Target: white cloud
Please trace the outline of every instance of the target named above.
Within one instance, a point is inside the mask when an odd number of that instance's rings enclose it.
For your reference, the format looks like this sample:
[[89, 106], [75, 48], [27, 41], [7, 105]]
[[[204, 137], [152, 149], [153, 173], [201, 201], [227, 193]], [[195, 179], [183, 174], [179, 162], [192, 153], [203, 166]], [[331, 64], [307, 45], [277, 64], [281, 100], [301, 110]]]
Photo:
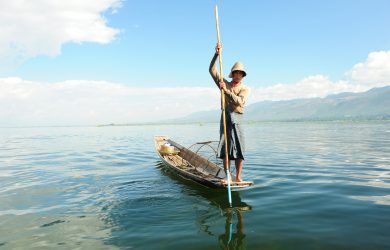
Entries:
[[390, 84], [390, 51], [379, 51], [377, 52], [373, 52], [369, 54], [367, 59], [365, 62], [354, 65], [350, 71], [346, 73], [347, 76], [353, 83], [362, 84], [369, 86], [384, 86]]
[[10, 1], [5, 0], [0, 2], [0, 65], [18, 64], [29, 58], [39, 55], [55, 56], [60, 54], [62, 45], [69, 42], [80, 43], [85, 42], [108, 43], [114, 39], [119, 30], [107, 26], [107, 22], [103, 15], [103, 13], [109, 10], [115, 12], [117, 8], [120, 8], [122, 0], [55, 0], [38, 0], [30, 1], [16, 0]]
[[298, 82], [293, 84], [278, 84], [268, 87], [254, 89], [249, 100], [251, 103], [266, 100], [285, 100], [301, 98], [324, 97], [331, 94], [335, 94], [343, 92], [362, 92], [374, 87], [378, 87], [390, 85], [390, 51], [371, 52], [365, 62], [356, 64], [345, 74], [346, 79], [333, 82], [326, 76], [320, 75], [309, 76]]
[[269, 87], [259, 88], [252, 90], [252, 95], [249, 100], [250, 103], [267, 100], [271, 100], [275, 101], [282, 100], [287, 100], [301, 98], [305, 98], [324, 97], [328, 95], [333, 94], [344, 92], [362, 92], [367, 90], [371, 87], [368, 86], [351, 84], [347, 81], [342, 81], [332, 82], [327, 76], [321, 75], [316, 75], [314, 76], [309, 76], [298, 82], [293, 84], [277, 84]]
[[54, 83], [41, 83], [23, 80], [19, 78], [1, 78], [0, 83], [0, 126], [52, 125], [92, 125], [110, 123], [127, 123], [145, 121], [155, 121], [184, 116], [190, 112], [218, 108], [219, 102], [218, 89], [206, 88], [144, 88], [130, 87], [115, 83], [100, 81], [83, 81], [79, 80]]
[[[181, 117], [194, 112], [219, 108], [219, 90], [214, 87], [205, 88], [131, 87], [121, 84], [102, 81], [75, 80], [53, 83], [42, 83], [24, 80], [19, 78], [0, 78], [0, 126], [53, 125], [92, 125], [110, 123], [126, 123], [148, 121], [155, 121]], [[388, 85], [390, 78], [388, 74], [388, 61], [382, 52], [374, 52], [369, 54], [367, 61], [353, 66], [352, 70], [347, 73], [348, 77], [344, 80], [332, 81], [326, 76], [322, 75], [309, 76], [293, 84], [278, 84], [267, 87], [253, 89], [247, 103], [268, 100], [286, 100], [298, 98], [324, 97], [330, 94], [345, 92], [362, 92], [374, 87]], [[380, 77], [372, 72], [381, 72]], [[349, 72], [360, 72], [355, 74]]]

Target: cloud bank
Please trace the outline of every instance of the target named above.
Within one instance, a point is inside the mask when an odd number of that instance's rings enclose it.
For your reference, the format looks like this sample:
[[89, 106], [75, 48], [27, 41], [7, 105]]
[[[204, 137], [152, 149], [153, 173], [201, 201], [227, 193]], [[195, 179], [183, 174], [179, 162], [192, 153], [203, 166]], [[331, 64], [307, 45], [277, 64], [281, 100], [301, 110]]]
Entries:
[[329, 76], [319, 75], [309, 76], [293, 84], [277, 84], [273, 86], [263, 88], [259, 88], [252, 91], [251, 103], [252, 102], [267, 100], [286, 100], [300, 98], [324, 97], [331, 94], [335, 94], [343, 92], [363, 92], [374, 87], [380, 87], [390, 85], [390, 51], [378, 51], [369, 54], [365, 62], [355, 64], [352, 69], [345, 73], [345, 80], [341, 80], [333, 82], [327, 77]]
[[362, 84], [368, 86], [387, 86], [390, 82], [390, 51], [379, 51], [377, 52], [373, 52], [369, 54], [367, 59], [365, 62], [354, 65], [350, 71], [346, 73], [346, 75], [352, 83]]
[[0, 66], [11, 65], [17, 65], [32, 57], [39, 55], [55, 56], [60, 54], [62, 45], [69, 42], [78, 43], [86, 42], [107, 43], [113, 40], [119, 32], [119, 30], [107, 26], [107, 22], [103, 15], [107, 11], [115, 12], [121, 5], [122, 0], [81, 0], [37, 0], [31, 1], [15, 0], [13, 1], [0, 1]]
[[182, 115], [188, 114], [188, 112], [214, 108], [218, 98], [218, 91], [210, 88], [137, 88], [115, 83], [100, 81], [89, 81], [77, 80], [52, 83], [43, 83], [28, 81], [18, 78], [1, 78], [0, 83], [0, 126], [27, 126], [32, 125], [36, 126], [55, 125], [93, 125], [109, 123], [126, 123], [150, 121], [173, 118]]
[[[194, 112], [219, 108], [219, 91], [216, 87], [204, 88], [175, 88], [163, 87], [159, 88], [131, 87], [122, 84], [100, 81], [76, 80], [52, 83], [42, 83], [29, 81], [18, 78], [1, 78], [0, 83], [0, 126], [81, 125], [93, 125], [111, 123], [124, 123], [156, 121], [184, 116]], [[309, 76], [293, 84], [277, 84], [272, 86], [253, 89], [248, 101], [250, 103], [267, 100], [286, 100], [298, 98], [323, 97], [342, 92], [362, 92], [374, 87], [390, 85], [390, 51], [370, 52], [366, 61], [355, 65], [345, 75], [345, 79], [333, 82], [326, 76], [322, 75]]]

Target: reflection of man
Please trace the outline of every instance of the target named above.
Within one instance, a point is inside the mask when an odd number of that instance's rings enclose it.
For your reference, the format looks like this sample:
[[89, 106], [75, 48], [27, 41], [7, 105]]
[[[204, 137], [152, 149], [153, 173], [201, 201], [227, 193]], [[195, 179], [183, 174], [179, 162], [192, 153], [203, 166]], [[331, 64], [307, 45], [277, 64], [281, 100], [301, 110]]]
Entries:
[[246, 249], [244, 238], [245, 238], [244, 229], [244, 224], [243, 217], [239, 208], [235, 210], [236, 212], [238, 221], [236, 227], [236, 233], [233, 233], [232, 224], [233, 214], [233, 210], [228, 208], [226, 214], [225, 233], [219, 236], [219, 243], [222, 249]]

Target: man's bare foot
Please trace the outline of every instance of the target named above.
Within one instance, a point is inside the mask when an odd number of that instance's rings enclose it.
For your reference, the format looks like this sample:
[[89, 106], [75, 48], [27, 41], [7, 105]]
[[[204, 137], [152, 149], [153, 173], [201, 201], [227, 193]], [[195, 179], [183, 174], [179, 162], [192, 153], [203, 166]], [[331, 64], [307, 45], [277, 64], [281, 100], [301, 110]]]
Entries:
[[[230, 183], [231, 183], [235, 182], [234, 181], [232, 177], [232, 175], [229, 171], [229, 175], [230, 179], [229, 177]], [[228, 182], [228, 177], [225, 178], [227, 179], [223, 179], [222, 182], [227, 184]]]
[[234, 181], [239, 182], [240, 182], [244, 181], [240, 178], [236, 178], [236, 180]]
[[[228, 183], [228, 180], [226, 179], [224, 179], [220, 181], [223, 183], [226, 184]], [[234, 180], [230, 179], [230, 183], [234, 182], [232, 181]]]

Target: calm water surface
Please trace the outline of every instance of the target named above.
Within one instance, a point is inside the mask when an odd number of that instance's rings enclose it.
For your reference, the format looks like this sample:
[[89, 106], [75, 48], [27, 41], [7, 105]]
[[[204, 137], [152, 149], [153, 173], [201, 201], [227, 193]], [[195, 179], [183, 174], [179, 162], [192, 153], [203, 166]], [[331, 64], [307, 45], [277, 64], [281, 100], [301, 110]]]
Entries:
[[164, 168], [154, 150], [153, 135], [167, 135], [186, 147], [198, 141], [215, 140], [218, 136], [219, 124], [111, 127], [43, 128], [0, 128], [0, 249], [220, 249], [390, 249], [390, 123], [353, 123], [331, 122], [326, 123], [262, 123], [246, 125], [247, 149], [243, 178], [254, 181], [255, 185], [249, 189], [233, 193], [233, 208], [228, 208], [226, 193], [203, 188], [175, 176]]

